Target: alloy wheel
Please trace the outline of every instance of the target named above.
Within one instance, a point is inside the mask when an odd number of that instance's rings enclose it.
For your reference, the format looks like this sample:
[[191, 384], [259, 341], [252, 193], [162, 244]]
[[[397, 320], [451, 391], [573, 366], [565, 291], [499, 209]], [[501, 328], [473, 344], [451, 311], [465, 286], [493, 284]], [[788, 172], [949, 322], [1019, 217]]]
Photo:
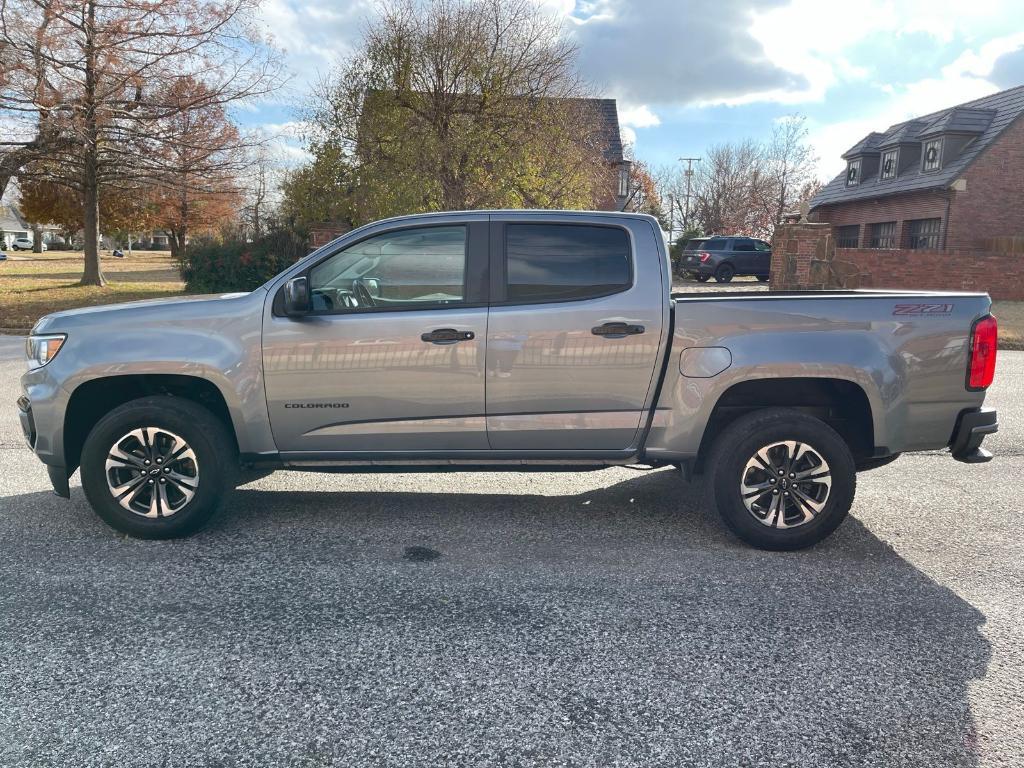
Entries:
[[742, 501], [751, 515], [763, 525], [780, 529], [797, 527], [811, 522], [824, 508], [830, 495], [832, 479], [830, 467], [818, 450], [808, 444], [797, 441], [780, 441], [762, 447], [746, 463], [742, 471], [739, 485]]
[[168, 517], [182, 510], [195, 496], [199, 483], [199, 467], [195, 452], [183, 438], [162, 428], [154, 427], [140, 427], [131, 431], [116, 441], [109, 450], [105, 465], [105, 473], [109, 491], [122, 507], [135, 514], [149, 518]]

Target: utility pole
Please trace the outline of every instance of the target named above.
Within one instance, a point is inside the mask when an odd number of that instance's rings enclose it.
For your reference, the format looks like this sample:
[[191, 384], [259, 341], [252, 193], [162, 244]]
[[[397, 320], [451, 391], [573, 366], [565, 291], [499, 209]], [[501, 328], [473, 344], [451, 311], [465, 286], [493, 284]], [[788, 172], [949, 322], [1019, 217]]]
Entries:
[[684, 233], [689, 231], [690, 225], [689, 221], [691, 189], [694, 162], [700, 162], [701, 158], [697, 157], [683, 157], [678, 160], [687, 163], [687, 167], [684, 173], [686, 180], [685, 206], [683, 214], [683, 227]]
[[670, 219], [669, 224], [669, 242], [670, 248], [674, 243], [674, 208], [675, 204], [674, 195], [671, 191], [669, 195]]

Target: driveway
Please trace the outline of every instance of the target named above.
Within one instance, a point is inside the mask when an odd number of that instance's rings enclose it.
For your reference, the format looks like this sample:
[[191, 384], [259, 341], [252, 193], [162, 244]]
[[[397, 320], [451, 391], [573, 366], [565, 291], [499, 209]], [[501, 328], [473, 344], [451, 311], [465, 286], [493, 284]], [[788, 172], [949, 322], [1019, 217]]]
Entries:
[[143, 542], [117, 536], [90, 512], [75, 478], [69, 503], [50, 494], [43, 468], [23, 446], [13, 407], [21, 361], [0, 362], [0, 705], [0, 765], [21, 765], [770, 766], [1007, 766], [1024, 764], [1024, 555], [1020, 485], [1024, 472], [1024, 353], [1003, 354], [990, 399], [1000, 410], [1002, 432], [986, 443], [999, 457], [988, 465], [966, 467], [940, 454], [916, 454], [862, 476], [853, 515], [829, 541], [802, 553], [768, 554], [741, 545], [721, 528], [699, 485], [686, 486], [673, 471], [643, 472], [620, 468], [584, 474], [329, 475], [281, 472], [241, 488], [209, 529], [185, 541]]

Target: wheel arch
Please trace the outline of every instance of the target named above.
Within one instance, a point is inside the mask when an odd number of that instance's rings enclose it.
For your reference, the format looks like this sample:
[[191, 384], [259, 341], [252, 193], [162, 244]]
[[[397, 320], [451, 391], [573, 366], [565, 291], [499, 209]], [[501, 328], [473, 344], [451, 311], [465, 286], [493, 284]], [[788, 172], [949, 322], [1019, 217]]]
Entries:
[[722, 392], [714, 404], [704, 428], [698, 449], [695, 468], [699, 471], [710, 452], [716, 437], [739, 417], [757, 410], [781, 407], [796, 410], [819, 418], [838, 432], [850, 448], [855, 457], [867, 457], [875, 455], [877, 426], [870, 398], [861, 384], [853, 380], [836, 377], [781, 376], [750, 379], [736, 382]]
[[90, 431], [101, 418], [115, 408], [138, 398], [155, 395], [168, 395], [182, 398], [203, 406], [225, 425], [237, 451], [238, 447], [237, 428], [225, 396], [213, 382], [197, 376], [174, 374], [123, 374], [92, 379], [82, 383], [72, 391], [64, 414], [63, 435], [63, 452], [68, 476], [80, 465], [82, 447]]

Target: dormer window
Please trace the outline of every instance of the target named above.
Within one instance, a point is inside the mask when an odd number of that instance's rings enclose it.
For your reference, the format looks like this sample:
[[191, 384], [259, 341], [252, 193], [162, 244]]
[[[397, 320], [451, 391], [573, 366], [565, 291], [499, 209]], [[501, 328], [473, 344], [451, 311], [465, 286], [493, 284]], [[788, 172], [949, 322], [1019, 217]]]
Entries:
[[847, 186], [853, 186], [858, 184], [860, 179], [861, 162], [860, 158], [855, 160], [851, 160], [848, 164], [846, 180]]
[[880, 179], [884, 180], [896, 178], [897, 172], [897, 168], [898, 150], [895, 149], [887, 151], [882, 154], [880, 168]]
[[941, 167], [942, 139], [933, 139], [935, 140], [926, 141], [923, 146], [922, 159], [922, 170], [925, 172], [936, 171]]

